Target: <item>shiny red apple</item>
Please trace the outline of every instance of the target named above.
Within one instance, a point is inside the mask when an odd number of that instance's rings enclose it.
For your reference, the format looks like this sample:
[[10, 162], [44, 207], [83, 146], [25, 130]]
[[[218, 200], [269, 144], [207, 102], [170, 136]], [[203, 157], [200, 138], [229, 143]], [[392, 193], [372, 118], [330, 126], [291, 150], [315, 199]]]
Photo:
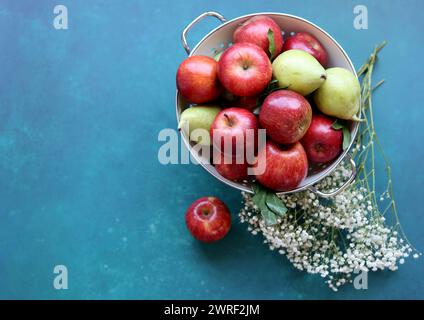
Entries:
[[259, 94], [266, 88], [272, 77], [272, 68], [270, 60], [262, 49], [256, 45], [248, 43], [237, 43], [226, 49], [220, 58], [218, 64], [218, 73], [219, 79], [224, 87], [233, 94], [240, 97], [247, 96], [254, 96]]
[[273, 56], [270, 58], [274, 58], [281, 53], [283, 45], [283, 40], [281, 28], [278, 25], [272, 18], [265, 16], [256, 16], [249, 19], [236, 29], [233, 35], [233, 39], [234, 43], [251, 43], [261, 47], [270, 57], [271, 53], [269, 51], [269, 43], [268, 34], [269, 30], [272, 30], [274, 39], [275, 49]]
[[307, 131], [311, 122], [312, 114], [312, 109], [309, 103], [302, 95], [290, 90], [279, 90], [269, 94], [264, 101], [259, 114], [259, 121], [262, 128], [266, 129], [267, 136], [268, 136], [274, 141], [283, 144], [290, 144], [299, 141]]
[[[288, 191], [296, 188], [306, 178], [308, 171], [308, 160], [304, 149], [300, 143], [298, 142], [294, 144], [285, 146], [280, 146], [271, 141], [267, 141], [265, 147], [258, 152], [258, 157], [256, 166], [253, 168], [256, 178], [261, 184], [270, 189], [276, 191]], [[264, 165], [264, 171], [260, 172], [261, 165]]]
[[315, 57], [320, 63], [324, 67], [326, 67], [328, 62], [328, 55], [326, 50], [323, 46], [315, 37], [308, 33], [300, 32], [287, 38], [284, 43], [282, 51], [286, 51], [296, 49], [305, 51]]
[[302, 139], [301, 142], [307, 154], [309, 161], [316, 163], [326, 163], [336, 158], [341, 153], [342, 149], [343, 137], [342, 130], [337, 130], [332, 128], [335, 119], [329, 117], [322, 114], [313, 114], [311, 125]]
[[205, 242], [214, 242], [223, 238], [229, 231], [231, 224], [231, 216], [228, 207], [219, 199], [215, 197], [202, 197], [191, 204], [186, 212], [185, 219], [187, 227], [191, 234], [198, 240]]
[[218, 70], [218, 64], [214, 59], [206, 56], [193, 56], [184, 60], [179, 66], [176, 77], [177, 87], [181, 95], [190, 102], [195, 103], [204, 103], [209, 102], [217, 98], [221, 92], [221, 87], [219, 82], [217, 70]]
[[[214, 163], [216, 169], [218, 173], [222, 175], [223, 177], [232, 181], [242, 181], [248, 179], [248, 169], [249, 165], [244, 156], [239, 158], [226, 156], [222, 153], [218, 159], [217, 163]], [[236, 160], [241, 159], [241, 162]]]
[[244, 156], [248, 150], [250, 152], [255, 149], [258, 131], [258, 121], [255, 115], [251, 112], [242, 108], [228, 108], [219, 112], [211, 126], [211, 136], [214, 147], [220, 152], [232, 157], [239, 156]]

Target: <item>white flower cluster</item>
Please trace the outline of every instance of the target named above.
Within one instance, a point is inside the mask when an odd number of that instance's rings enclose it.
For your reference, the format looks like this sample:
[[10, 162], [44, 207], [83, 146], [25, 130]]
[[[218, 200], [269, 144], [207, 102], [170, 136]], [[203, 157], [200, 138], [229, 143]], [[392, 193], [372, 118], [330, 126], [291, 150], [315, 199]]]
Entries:
[[[373, 205], [367, 190], [354, 185], [330, 200], [319, 198], [311, 191], [307, 191], [280, 196], [289, 210], [285, 216], [277, 219], [278, 223], [272, 226], [267, 226], [257, 207], [253, 202], [250, 194], [243, 193], [244, 207], [239, 214], [241, 221], [249, 224], [248, 230], [254, 235], [261, 233], [264, 237], [271, 250], [277, 250], [286, 256], [296, 268], [314, 274], [320, 274], [332, 289], [337, 291], [339, 286], [352, 281], [352, 274], [359, 271], [396, 270], [398, 261], [401, 265], [408, 256], [414, 251], [398, 232], [396, 228], [386, 226], [384, 218]], [[331, 176], [325, 178], [316, 186], [322, 190], [329, 190], [339, 187], [350, 174], [345, 165], [340, 165]], [[418, 258], [418, 253], [413, 255]]]

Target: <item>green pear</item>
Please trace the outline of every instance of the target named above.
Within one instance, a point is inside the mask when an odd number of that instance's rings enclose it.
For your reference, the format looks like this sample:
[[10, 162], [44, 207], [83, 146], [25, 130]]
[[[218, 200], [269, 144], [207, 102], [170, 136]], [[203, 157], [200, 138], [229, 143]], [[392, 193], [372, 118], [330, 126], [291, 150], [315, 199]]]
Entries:
[[341, 68], [333, 68], [327, 69], [327, 79], [323, 85], [314, 93], [313, 98], [316, 105], [321, 112], [328, 115], [347, 120], [360, 120], [357, 116], [360, 106], [360, 101], [361, 97], [360, 92], [360, 85], [358, 79], [351, 71]]
[[289, 50], [282, 53], [276, 58], [272, 64], [273, 76], [278, 82], [279, 87], [287, 88], [287, 89], [295, 91], [304, 96], [310, 94], [322, 85], [326, 78], [326, 71], [322, 66], [313, 56], [306, 52], [301, 50]]
[[[178, 127], [179, 129], [184, 131], [190, 138], [190, 140], [205, 146], [211, 145], [210, 138], [210, 128], [217, 114], [222, 110], [219, 106], [194, 106], [187, 109], [182, 112], [180, 116], [180, 121]], [[195, 129], [203, 129], [209, 133], [205, 134], [201, 137], [192, 134]]]

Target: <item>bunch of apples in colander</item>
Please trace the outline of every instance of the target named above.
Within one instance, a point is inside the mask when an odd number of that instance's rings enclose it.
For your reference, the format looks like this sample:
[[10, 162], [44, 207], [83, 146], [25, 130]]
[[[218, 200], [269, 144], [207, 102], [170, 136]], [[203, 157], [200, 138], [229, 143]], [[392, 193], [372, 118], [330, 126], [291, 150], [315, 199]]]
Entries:
[[[186, 126], [188, 135], [192, 141], [220, 150], [220, 157], [213, 157], [213, 163], [217, 171], [224, 177], [233, 181], [243, 181], [249, 179], [248, 168], [253, 167], [254, 179], [265, 187], [274, 191], [288, 191], [296, 188], [306, 177], [311, 167], [324, 165], [336, 159], [350, 143], [349, 122], [358, 120], [356, 116], [360, 106], [360, 85], [358, 79], [351, 71], [336, 67], [327, 69], [328, 55], [323, 45], [313, 35], [303, 32], [290, 35], [284, 39], [283, 31], [273, 19], [267, 16], [255, 16], [242, 24], [234, 32], [231, 46], [212, 57], [204, 56], [191, 56], [184, 60], [178, 68], [176, 79], [178, 91], [191, 105], [180, 116], [180, 127]], [[266, 129], [266, 142], [261, 146], [256, 142], [258, 129]], [[209, 134], [201, 139], [190, 134], [197, 129], [207, 130]], [[248, 150], [255, 155], [253, 163], [245, 159]], [[258, 170], [261, 161], [267, 165]], [[238, 153], [241, 142], [243, 153]], [[254, 139], [247, 139], [253, 133]], [[231, 144], [226, 149], [224, 143]]]

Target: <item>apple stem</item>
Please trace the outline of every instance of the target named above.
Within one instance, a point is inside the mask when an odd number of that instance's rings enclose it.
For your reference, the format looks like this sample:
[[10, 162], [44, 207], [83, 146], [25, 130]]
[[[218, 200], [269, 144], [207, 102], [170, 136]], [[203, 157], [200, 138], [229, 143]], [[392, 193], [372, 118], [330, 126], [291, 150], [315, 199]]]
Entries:
[[224, 116], [227, 120], [229, 126], [231, 127], [233, 123], [232, 122], [230, 118], [227, 114], [224, 113]]

